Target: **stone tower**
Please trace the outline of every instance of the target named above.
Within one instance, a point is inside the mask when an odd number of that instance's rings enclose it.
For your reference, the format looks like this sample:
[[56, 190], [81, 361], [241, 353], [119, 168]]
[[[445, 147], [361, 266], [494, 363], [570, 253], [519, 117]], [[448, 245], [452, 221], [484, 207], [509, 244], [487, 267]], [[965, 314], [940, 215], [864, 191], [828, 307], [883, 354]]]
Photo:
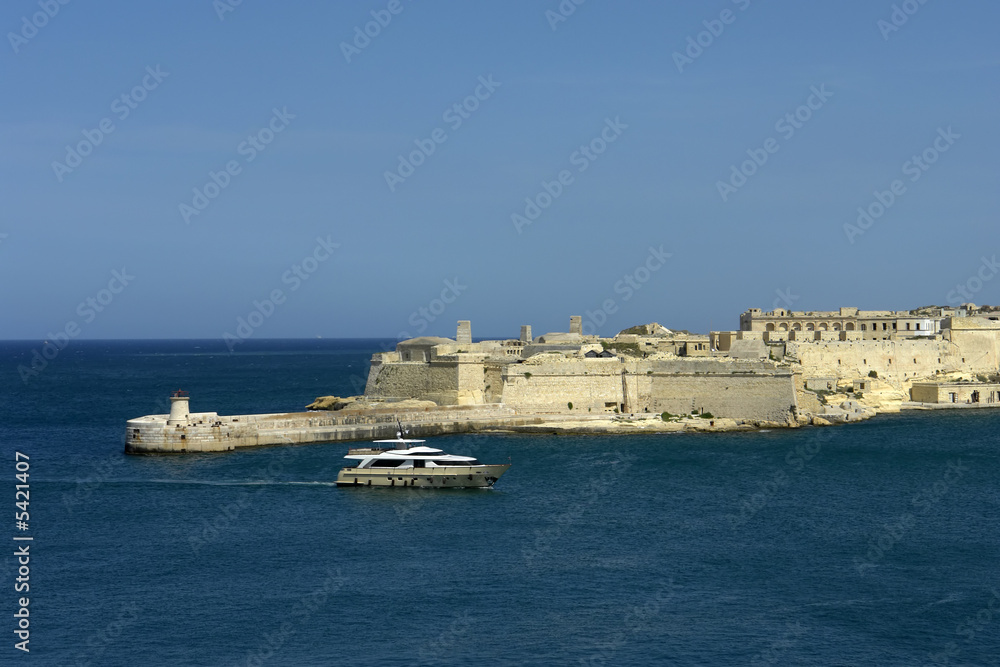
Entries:
[[168, 426], [182, 425], [187, 425], [189, 412], [189, 397], [186, 391], [177, 390], [170, 398], [170, 411], [167, 423]]
[[520, 341], [526, 343], [531, 343], [533, 339], [532, 338], [532, 332], [531, 325], [522, 325], [520, 331]]
[[472, 343], [471, 328], [471, 321], [465, 320], [457, 322], [456, 343], [465, 343], [470, 344]]
[[582, 320], [581, 316], [570, 316], [570, 324], [569, 333], [582, 334]]

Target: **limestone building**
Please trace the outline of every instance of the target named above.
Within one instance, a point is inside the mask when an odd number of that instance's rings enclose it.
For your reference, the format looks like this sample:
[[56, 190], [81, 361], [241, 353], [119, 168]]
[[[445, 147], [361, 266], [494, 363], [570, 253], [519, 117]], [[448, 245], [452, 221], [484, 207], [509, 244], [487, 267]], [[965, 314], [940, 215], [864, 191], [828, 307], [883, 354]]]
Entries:
[[[926, 308], [915, 311], [860, 311], [852, 307], [828, 312], [771, 311], [747, 310], [741, 317], [741, 330], [703, 335], [671, 331], [655, 323], [627, 329], [608, 339], [582, 333], [578, 317], [570, 318], [570, 331], [546, 333], [533, 338], [529, 325], [523, 325], [517, 338], [471, 342], [471, 323], [459, 321], [456, 338], [422, 337], [399, 342], [395, 351], [374, 354], [365, 392], [367, 398], [389, 402], [413, 398], [429, 400], [441, 405], [500, 405], [519, 414], [574, 413], [704, 413], [741, 420], [793, 423], [805, 414], [827, 414], [826, 396], [865, 398], [882, 408], [889, 403], [910, 401], [910, 395], [926, 397], [926, 402], [945, 402], [939, 389], [932, 399], [927, 383], [978, 383], [1000, 381], [1000, 314], [983, 309], [980, 316], [972, 305], [959, 309]], [[992, 404], [995, 389], [979, 395], [956, 392], [957, 400]]]
[[389, 402], [411, 398], [431, 400], [441, 405], [469, 405], [500, 404], [524, 413], [645, 413], [698, 414], [786, 423], [792, 420], [796, 407], [795, 384], [792, 371], [760, 358], [742, 360], [712, 356], [708, 336], [673, 332], [657, 325], [607, 339], [582, 334], [580, 317], [572, 317], [569, 332], [550, 332], [532, 339], [529, 326], [523, 326], [518, 339], [469, 342], [470, 322], [460, 321], [456, 338], [424, 337], [401, 341], [395, 351], [374, 354], [364, 395]]
[[765, 312], [758, 308], [749, 309], [740, 315], [740, 330], [763, 332], [838, 332], [842, 331], [857, 332], [861, 340], [892, 340], [895, 336], [916, 337], [933, 336], [940, 333], [945, 319], [951, 317], [962, 317], [974, 314], [975, 308], [972, 304], [965, 304], [959, 308], [932, 307], [908, 311], [872, 310], [867, 311], [852, 307], [842, 307], [837, 311], [793, 311], [781, 309]]

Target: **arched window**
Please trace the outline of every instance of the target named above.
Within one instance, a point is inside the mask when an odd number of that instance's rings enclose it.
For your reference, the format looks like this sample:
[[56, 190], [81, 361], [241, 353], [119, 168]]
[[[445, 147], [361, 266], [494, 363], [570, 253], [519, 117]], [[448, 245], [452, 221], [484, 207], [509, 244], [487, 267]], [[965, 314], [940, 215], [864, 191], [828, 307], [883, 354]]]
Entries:
[[792, 326], [792, 330], [799, 331], [801, 331], [802, 328], [801, 323], [795, 322]]
[[766, 328], [765, 326], [766, 331], [774, 331], [775, 327], [774, 323], [767, 323]]

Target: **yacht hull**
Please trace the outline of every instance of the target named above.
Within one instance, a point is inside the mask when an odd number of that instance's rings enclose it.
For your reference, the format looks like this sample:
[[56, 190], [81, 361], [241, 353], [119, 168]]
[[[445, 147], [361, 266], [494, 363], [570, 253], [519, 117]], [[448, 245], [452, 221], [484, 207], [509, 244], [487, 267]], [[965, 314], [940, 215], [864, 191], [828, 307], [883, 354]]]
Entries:
[[344, 468], [338, 474], [336, 482], [337, 486], [366, 486], [432, 488], [483, 488], [492, 487], [495, 483], [509, 468], [510, 464], [488, 465], [423, 468], [370, 468], [366, 469]]

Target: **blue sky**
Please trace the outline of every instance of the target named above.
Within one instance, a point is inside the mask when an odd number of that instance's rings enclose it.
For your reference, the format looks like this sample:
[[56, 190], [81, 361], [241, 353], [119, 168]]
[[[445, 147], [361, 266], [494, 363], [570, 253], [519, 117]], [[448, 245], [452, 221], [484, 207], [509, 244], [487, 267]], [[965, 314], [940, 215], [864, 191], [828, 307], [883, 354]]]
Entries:
[[[576, 313], [604, 334], [649, 321], [696, 331], [735, 329], [744, 308], [907, 308], [944, 302], [997, 252], [1000, 49], [995, 35], [1000, 6], [984, 1], [898, 3], [854, 0], [836, 3], [729, 0], [696, 3], [573, 1], [557, 2], [270, 2], [247, 0], [222, 12], [223, 0], [70, 2], [14, 0], [2, 4], [0, 212], [1, 338], [43, 340], [68, 327], [80, 338], [216, 338], [242, 330], [255, 338], [453, 335], [456, 319], [471, 319], [474, 336], [516, 336], [522, 323], [536, 331], [565, 330]], [[984, 280], [972, 294], [975, 303], [1000, 303], [1000, 280]], [[866, 227], [857, 227], [859, 207], [879, 213]], [[344, 52], [366, 25], [375, 36]], [[934, 164], [911, 163], [925, 151]]]

